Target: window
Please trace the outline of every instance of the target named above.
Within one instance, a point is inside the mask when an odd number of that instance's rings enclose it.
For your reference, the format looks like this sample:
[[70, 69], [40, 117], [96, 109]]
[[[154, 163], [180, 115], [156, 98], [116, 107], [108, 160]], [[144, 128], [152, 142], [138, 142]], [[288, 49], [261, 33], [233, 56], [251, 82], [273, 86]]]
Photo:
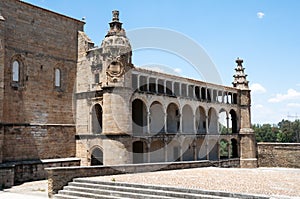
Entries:
[[99, 73], [96, 73], [94, 76], [94, 83], [98, 84], [100, 82], [99, 79]]
[[19, 73], [20, 65], [18, 61], [14, 61], [12, 65], [12, 80], [15, 82], [19, 82]]
[[61, 73], [60, 69], [55, 69], [55, 87], [60, 87], [61, 85]]

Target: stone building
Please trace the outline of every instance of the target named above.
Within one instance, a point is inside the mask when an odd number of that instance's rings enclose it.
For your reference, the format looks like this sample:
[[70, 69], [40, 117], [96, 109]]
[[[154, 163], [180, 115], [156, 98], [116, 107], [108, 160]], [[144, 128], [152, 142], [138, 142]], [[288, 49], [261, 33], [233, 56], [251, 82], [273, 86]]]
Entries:
[[[119, 13], [114, 11], [112, 20], [109, 24], [110, 28], [100, 47], [96, 47], [84, 32], [84, 22], [17, 0], [0, 0], [0, 7], [0, 177], [3, 181], [8, 172], [2, 169], [12, 165], [36, 165], [36, 161], [51, 159], [62, 162], [61, 158], [78, 157], [82, 165], [96, 165], [101, 164], [110, 165], [145, 162], [185, 161], [209, 159], [219, 160], [219, 142], [223, 140], [228, 144], [228, 156], [241, 159], [241, 167], [256, 167], [256, 152], [255, 139], [250, 123], [250, 92], [241, 59], [237, 60], [236, 73], [234, 77], [233, 87], [229, 87], [156, 72], [136, 67], [131, 62], [132, 50], [129, 41], [119, 19]], [[225, 133], [221, 134], [218, 119], [221, 113], [226, 114], [227, 122]], [[39, 167], [30, 166], [26, 167], [20, 166], [18, 173], [29, 172], [31, 176]], [[59, 165], [69, 165], [67, 162]]]
[[[72, 103], [72, 98], [76, 77], [78, 41], [78, 31], [83, 31], [84, 22], [55, 13], [18, 0], [1, 0], [0, 5], [0, 180], [0, 187], [3, 180], [11, 178], [15, 181], [17, 171], [20, 173], [28, 171], [34, 179], [33, 173], [40, 169], [36, 164], [42, 160], [47, 159], [75, 157], [76, 153], [74, 113]], [[27, 164], [35, 162], [33, 166], [23, 167], [25, 160]], [[8, 171], [1, 169], [9, 167]]]
[[[81, 165], [96, 165], [101, 164], [110, 165], [135, 163], [204, 160], [220, 160], [219, 145], [220, 141], [226, 142], [228, 149], [227, 153], [229, 158], [241, 158], [241, 167], [256, 167], [257, 163], [256, 156], [255, 138], [251, 125], [250, 102], [251, 104], [250, 92], [242, 64], [243, 60], [237, 59], [236, 73], [234, 77], [233, 88], [161, 73], [135, 67], [131, 61], [132, 52], [130, 43], [119, 19], [119, 11], [113, 11], [113, 18], [109, 24], [110, 28], [100, 47], [95, 47], [89, 38], [83, 32], [79, 32], [79, 40], [76, 94], [76, 143], [77, 157], [81, 158]], [[225, 114], [226, 121], [225, 130], [218, 120], [221, 113]]]

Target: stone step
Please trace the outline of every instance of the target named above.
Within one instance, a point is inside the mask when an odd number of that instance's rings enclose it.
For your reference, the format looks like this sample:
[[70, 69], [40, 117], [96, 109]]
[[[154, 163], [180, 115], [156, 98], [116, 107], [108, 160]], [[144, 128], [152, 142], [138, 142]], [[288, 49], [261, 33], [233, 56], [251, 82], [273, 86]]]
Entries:
[[[97, 196], [101, 195], [118, 197], [123, 198], [132, 198], [151, 199], [158, 199], [156, 198], [165, 199], [173, 199], [174, 197], [167, 197], [167, 196], [150, 193], [146, 194], [141, 193], [140, 190], [136, 190], [126, 191], [122, 189], [122, 190], [116, 189], [118, 190], [113, 190], [94, 188], [77, 187], [71, 186], [66, 186], [63, 191], [70, 191], [75, 192], [88, 193], [93, 194]], [[177, 198], [179, 198], [180, 197], [175, 197]]]
[[267, 199], [270, 197], [266, 197], [258, 195], [251, 195], [245, 194], [233, 193], [218, 191], [203, 190], [197, 189], [192, 189], [175, 187], [167, 186], [149, 185], [132, 183], [114, 182], [105, 181], [101, 181], [93, 179], [85, 178], [76, 178], [78, 179], [74, 179], [74, 182], [84, 183], [95, 184], [106, 185], [117, 186], [121, 186], [129, 188], [129, 187], [133, 188], [150, 189], [156, 191], [160, 190], [164, 192], [168, 191], [173, 192], [178, 192], [196, 195], [194, 194], [210, 196], [215, 196], [223, 198], [242, 198], [249, 199], [256, 198], [263, 199]]
[[117, 196], [109, 195], [93, 194], [93, 193], [77, 191], [69, 190], [60, 190], [62, 191], [58, 191], [60, 192], [53, 197], [56, 198], [57, 198], [57, 195], [59, 199], [63, 198], [64, 199], [83, 199], [131, 199], [133, 198], [121, 197]]
[[57, 199], [92, 199], [92, 197], [80, 197], [69, 195], [57, 194], [52, 198]]
[[[66, 186], [67, 189], [71, 187], [73, 189], [77, 191], [79, 191], [78, 189], [76, 190], [74, 187], [80, 187], [80, 188], [84, 187], [84, 188], [100, 190], [100, 189], [105, 190], [114, 191], [131, 192], [143, 194], [160, 196], [161, 199], [161, 197], [182, 198], [188, 198], [193, 199], [202, 198], [206, 198], [209, 196], [206, 194], [201, 194], [189, 193], [177, 191], [171, 191], [152, 189], [147, 187], [141, 188], [133, 187], [129, 187], [114, 185], [107, 185], [91, 183], [87, 183], [71, 182], [67, 188]], [[209, 197], [213, 199], [220, 199], [225, 197], [223, 197], [210, 195]]]

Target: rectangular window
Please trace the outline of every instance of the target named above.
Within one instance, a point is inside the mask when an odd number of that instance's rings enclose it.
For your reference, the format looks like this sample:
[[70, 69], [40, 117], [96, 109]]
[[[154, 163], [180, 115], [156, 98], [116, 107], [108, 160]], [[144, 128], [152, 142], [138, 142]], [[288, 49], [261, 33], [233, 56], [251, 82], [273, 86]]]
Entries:
[[94, 76], [94, 83], [98, 84], [99, 82], [100, 84], [99, 77], [99, 73], [96, 73]]

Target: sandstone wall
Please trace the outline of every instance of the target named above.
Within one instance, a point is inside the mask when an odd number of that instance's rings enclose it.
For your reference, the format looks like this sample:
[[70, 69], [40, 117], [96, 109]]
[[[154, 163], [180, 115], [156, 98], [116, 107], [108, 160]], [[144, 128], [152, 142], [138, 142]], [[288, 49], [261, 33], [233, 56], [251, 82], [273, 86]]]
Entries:
[[[76, 78], [77, 57], [78, 45], [78, 31], [83, 31], [83, 22], [68, 17], [16, 0], [0, 0], [0, 12], [4, 19], [1, 23], [0, 38], [4, 44], [4, 61], [0, 60], [0, 71], [4, 70], [3, 94], [0, 98], [1, 108], [0, 121], [4, 131], [2, 141], [0, 136], [0, 151], [3, 151], [0, 162], [32, 159], [66, 157], [75, 156], [75, 114], [72, 100]], [[19, 80], [18, 84], [12, 81], [12, 64], [14, 60], [20, 61]], [[61, 73], [61, 87], [55, 87], [55, 69], [59, 69]]]
[[258, 161], [259, 167], [285, 167], [296, 168], [300, 168], [300, 144], [298, 143], [258, 143]]

